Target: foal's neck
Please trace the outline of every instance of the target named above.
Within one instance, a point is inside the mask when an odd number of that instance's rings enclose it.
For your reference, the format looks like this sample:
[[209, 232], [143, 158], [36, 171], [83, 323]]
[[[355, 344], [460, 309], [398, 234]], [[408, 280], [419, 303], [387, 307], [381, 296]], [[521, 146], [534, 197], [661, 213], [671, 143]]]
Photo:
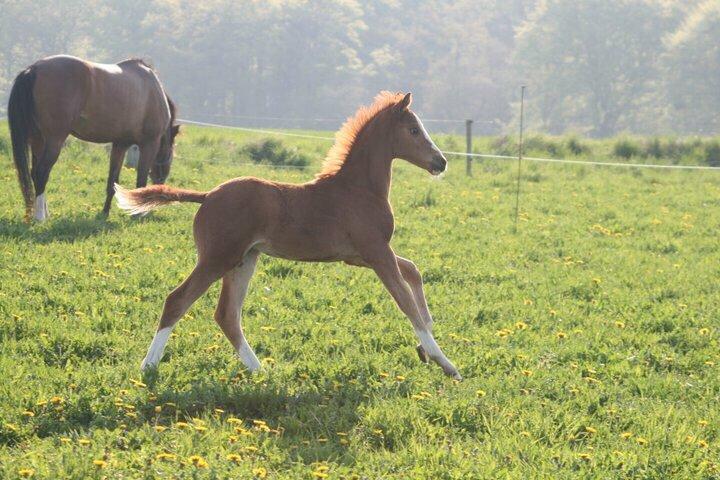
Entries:
[[393, 157], [391, 144], [388, 131], [382, 124], [369, 125], [358, 137], [346, 160], [337, 175], [338, 180], [355, 187], [366, 189], [375, 195], [386, 199], [388, 198], [391, 181], [391, 169]]

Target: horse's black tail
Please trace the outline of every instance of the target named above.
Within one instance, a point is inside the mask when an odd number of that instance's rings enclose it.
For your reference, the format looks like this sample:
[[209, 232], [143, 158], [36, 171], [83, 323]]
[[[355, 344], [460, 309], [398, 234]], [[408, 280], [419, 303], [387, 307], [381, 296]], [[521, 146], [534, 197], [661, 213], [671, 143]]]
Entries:
[[11, 89], [8, 106], [8, 117], [15, 165], [26, 208], [26, 220], [31, 217], [34, 195], [30, 170], [28, 162], [28, 144], [31, 134], [37, 130], [34, 115], [34, 104], [33, 91], [36, 75], [34, 68], [30, 67], [23, 71], [17, 76]]

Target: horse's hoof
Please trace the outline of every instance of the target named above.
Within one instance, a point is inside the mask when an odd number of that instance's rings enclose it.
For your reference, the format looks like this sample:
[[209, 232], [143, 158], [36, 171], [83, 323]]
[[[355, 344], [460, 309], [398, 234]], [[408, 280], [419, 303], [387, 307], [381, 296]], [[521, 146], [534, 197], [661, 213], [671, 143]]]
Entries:
[[429, 357], [420, 343], [416, 346], [416, 350], [418, 354], [420, 361], [424, 363], [429, 363]]

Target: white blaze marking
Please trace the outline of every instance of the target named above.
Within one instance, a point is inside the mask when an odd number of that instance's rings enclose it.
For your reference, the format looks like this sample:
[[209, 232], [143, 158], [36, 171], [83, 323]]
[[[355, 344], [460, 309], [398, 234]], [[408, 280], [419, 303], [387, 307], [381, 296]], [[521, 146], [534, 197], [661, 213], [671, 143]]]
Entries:
[[163, 355], [164, 349], [172, 331], [173, 327], [166, 327], [156, 332], [145, 358], [141, 365], [141, 369], [144, 370], [149, 367], [156, 367], [159, 363]]
[[34, 215], [35, 219], [41, 222], [46, 219], [48, 215], [47, 204], [46, 198], [44, 193], [36, 197], [35, 202], [34, 211]]
[[258, 371], [261, 367], [261, 365], [257, 358], [252, 349], [249, 345], [246, 339], [243, 336], [240, 348], [238, 349], [237, 354], [240, 359], [247, 368], [252, 372]]
[[436, 145], [429, 135], [422, 122], [419, 118], [415, 113], [413, 113], [423, 135], [426, 140], [431, 144], [433, 148], [439, 151], [438, 147]]

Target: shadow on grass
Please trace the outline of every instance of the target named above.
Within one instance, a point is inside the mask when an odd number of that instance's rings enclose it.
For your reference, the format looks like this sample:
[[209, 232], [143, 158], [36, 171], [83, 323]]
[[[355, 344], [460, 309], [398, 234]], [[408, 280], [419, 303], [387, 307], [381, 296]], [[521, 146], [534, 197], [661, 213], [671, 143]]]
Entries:
[[[111, 220], [101, 213], [88, 213], [66, 216], [49, 219], [45, 225], [36, 223], [28, 224], [17, 218], [0, 218], [0, 239], [6, 239], [24, 241], [40, 244], [47, 244], [57, 242], [67, 243], [88, 238], [113, 231], [122, 226], [119, 222]], [[151, 222], [164, 221], [162, 217], [149, 215], [144, 217], [132, 217], [136, 222]]]
[[[243, 420], [242, 427], [256, 435], [265, 435], [276, 440], [276, 445], [287, 452], [290, 458], [307, 464], [328, 460], [349, 464], [353, 462], [336, 432], [351, 432], [361, 421], [357, 412], [367, 397], [366, 392], [360, 385], [355, 386], [347, 384], [337, 390], [330, 387], [308, 388], [295, 392], [302, 384], [290, 388], [270, 378], [240, 378], [237, 382], [223, 383], [203, 379], [180, 388], [165, 386], [155, 390], [153, 381], [147, 377], [147, 394], [131, 400], [124, 406], [118, 406], [112, 401], [98, 407], [88, 396], [64, 403], [61, 415], [50, 411], [27, 421], [34, 425], [21, 431], [4, 431], [0, 426], [0, 445], [13, 448], [33, 436], [44, 438], [56, 435], [64, 436], [85, 431], [89, 434], [96, 429], [124, 429], [131, 430], [160, 425], [170, 428], [178, 421], [192, 423], [194, 418], [238, 418]], [[253, 421], [265, 421], [270, 429], [282, 427], [282, 435], [260, 432]], [[130, 404], [136, 416], [132, 419], [126, 417], [123, 408]], [[163, 407], [159, 414], [155, 409], [156, 405]]]

